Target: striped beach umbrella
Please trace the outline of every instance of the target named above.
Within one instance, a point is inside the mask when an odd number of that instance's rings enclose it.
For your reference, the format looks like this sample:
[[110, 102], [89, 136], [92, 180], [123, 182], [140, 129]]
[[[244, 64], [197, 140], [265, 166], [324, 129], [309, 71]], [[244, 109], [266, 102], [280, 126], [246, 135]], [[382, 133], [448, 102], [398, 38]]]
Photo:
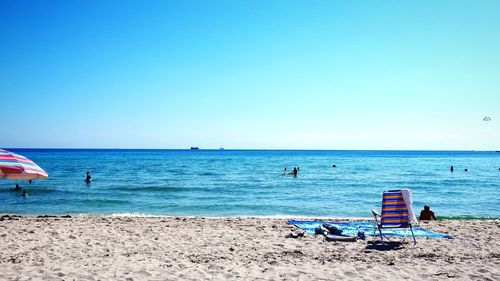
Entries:
[[31, 160], [23, 156], [6, 150], [0, 149], [0, 179], [3, 178], [14, 180], [23, 180], [40, 179], [44, 179], [48, 177], [47, 173], [35, 163]]

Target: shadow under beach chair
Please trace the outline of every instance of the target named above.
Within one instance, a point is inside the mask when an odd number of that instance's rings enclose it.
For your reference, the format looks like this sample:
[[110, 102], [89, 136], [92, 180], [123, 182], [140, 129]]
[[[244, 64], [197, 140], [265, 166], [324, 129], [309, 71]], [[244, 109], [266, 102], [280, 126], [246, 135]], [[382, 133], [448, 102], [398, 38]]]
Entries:
[[367, 242], [366, 250], [386, 251], [392, 251], [399, 250], [403, 249], [403, 242], [401, 241], [389, 241], [387, 242], [375, 241], [371, 241]]
[[[389, 190], [383, 192], [382, 207], [382, 215], [373, 209], [371, 210], [374, 216], [374, 240], [376, 237], [376, 230], [378, 230], [382, 245], [384, 245], [384, 236], [382, 230], [385, 229], [397, 229], [395, 228], [405, 229], [405, 231], [402, 242], [405, 240], [408, 229], [410, 229], [413, 239], [415, 245], [416, 241], [412, 226], [412, 222], [417, 222], [415, 215], [413, 211], [411, 189], [403, 189], [401, 190]], [[380, 216], [380, 222], [378, 219]], [[386, 235], [386, 239], [389, 241]]]

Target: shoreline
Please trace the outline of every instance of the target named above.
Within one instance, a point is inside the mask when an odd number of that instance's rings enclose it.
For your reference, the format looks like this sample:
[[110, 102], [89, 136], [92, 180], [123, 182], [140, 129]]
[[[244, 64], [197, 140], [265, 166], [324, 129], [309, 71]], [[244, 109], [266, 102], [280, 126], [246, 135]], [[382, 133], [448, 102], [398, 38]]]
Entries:
[[[221, 216], [199, 215], [160, 215], [137, 213], [124, 213], [102, 214], [92, 214], [84, 213], [74, 214], [70, 213], [66, 214], [24, 214], [4, 213], [0, 213], [0, 217], [4, 217], [8, 216], [15, 217], [39, 218], [48, 217], [71, 218], [86, 217], [101, 217], [118, 218], [122, 217], [141, 218], [178, 218], [201, 219], [224, 219], [228, 218], [233, 219], [278, 219], [289, 220], [293, 219], [300, 220], [311, 220], [334, 221], [339, 221], [343, 220], [350, 221], [373, 221], [373, 217], [334, 217], [312, 216], [290, 216], [286, 215], [266, 216], [256, 216], [252, 215], [244, 216]], [[444, 216], [440, 217], [438, 216], [436, 221], [500, 221], [500, 218], [492, 217], [459, 216]]]
[[500, 221], [458, 221], [454, 220], [422, 222], [420, 226], [442, 233], [451, 233], [455, 239], [432, 239], [417, 237], [417, 244], [409, 243], [402, 244], [400, 248], [381, 250], [370, 244], [371, 236], [366, 241], [348, 242], [327, 242], [320, 236], [305, 235], [291, 238], [289, 234], [301, 231], [279, 218], [247, 218], [127, 217], [82, 216], [78, 217], [42, 217], [10, 216], [0, 220], [0, 262], [2, 279], [9, 280], [41, 279], [58, 280], [110, 280], [211, 280], [234, 279], [291, 280], [318, 279], [329, 280], [340, 278], [351, 280], [438, 280], [452, 278], [459, 280], [500, 280]]

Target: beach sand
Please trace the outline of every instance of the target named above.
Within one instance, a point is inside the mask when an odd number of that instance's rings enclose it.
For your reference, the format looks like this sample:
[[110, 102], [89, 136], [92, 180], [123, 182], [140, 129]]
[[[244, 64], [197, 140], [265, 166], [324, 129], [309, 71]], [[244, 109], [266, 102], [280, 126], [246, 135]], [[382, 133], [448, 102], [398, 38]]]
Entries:
[[258, 280], [384, 280], [500, 280], [500, 221], [443, 221], [422, 223], [421, 226], [443, 233], [451, 233], [456, 239], [434, 239], [418, 238], [417, 244], [404, 244], [402, 249], [386, 251], [367, 249], [367, 242], [326, 242], [319, 236], [306, 236], [295, 239], [285, 237], [297, 228], [287, 224], [287, 219], [249, 218], [216, 218], [134, 217], [77, 217], [67, 218], [7, 217], [0, 219], [0, 280], [179, 280], [231, 280], [235, 279]]

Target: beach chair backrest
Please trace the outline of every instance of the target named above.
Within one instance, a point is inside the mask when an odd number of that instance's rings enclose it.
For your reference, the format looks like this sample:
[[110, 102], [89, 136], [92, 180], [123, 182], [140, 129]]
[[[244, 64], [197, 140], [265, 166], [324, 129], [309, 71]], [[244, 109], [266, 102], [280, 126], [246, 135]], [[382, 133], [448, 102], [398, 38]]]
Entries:
[[403, 196], [401, 190], [391, 190], [387, 191], [384, 191], [383, 195], [382, 204], [381, 222], [381, 226], [387, 228], [403, 228], [408, 226], [409, 222], [409, 216], [408, 209]]

